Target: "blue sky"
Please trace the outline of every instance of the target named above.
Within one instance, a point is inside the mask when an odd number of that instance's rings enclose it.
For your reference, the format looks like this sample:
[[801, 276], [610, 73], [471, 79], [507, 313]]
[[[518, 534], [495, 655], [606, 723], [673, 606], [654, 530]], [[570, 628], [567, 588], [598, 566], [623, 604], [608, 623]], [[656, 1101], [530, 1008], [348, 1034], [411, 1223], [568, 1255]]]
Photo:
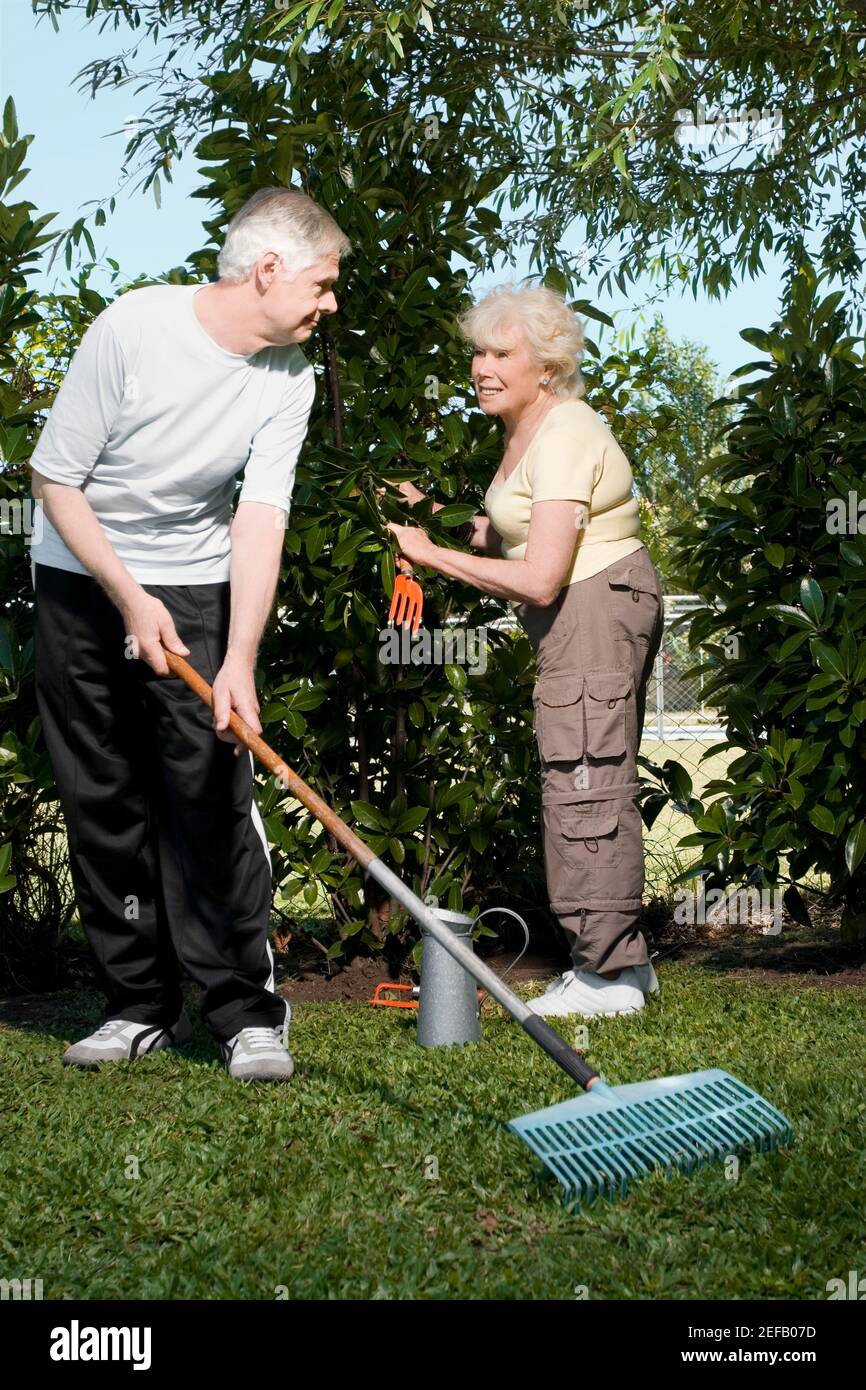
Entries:
[[[16, 194], [34, 203], [40, 213], [56, 211], [55, 229], [69, 225], [119, 189], [126, 122], [141, 113], [150, 98], [146, 93], [136, 98], [134, 86], [118, 91], [101, 89], [94, 99], [72, 86], [75, 74], [94, 58], [111, 56], [130, 44], [129, 30], [107, 27], [103, 33], [74, 12], [62, 16], [59, 35], [43, 18], [37, 25], [28, 0], [0, 0], [0, 56], [3, 100], [11, 92], [16, 105], [20, 131], [34, 136], [27, 163], [31, 172]], [[196, 162], [189, 153], [173, 171], [174, 183], [162, 183], [162, 207], [157, 209], [152, 192], [124, 192], [103, 228], [91, 228], [98, 255], [112, 255], [125, 275], [159, 274], [180, 263], [207, 241], [201, 221], [212, 214], [213, 205], [190, 196], [197, 183]], [[777, 315], [781, 282], [780, 262], [765, 256], [766, 273], [748, 281], [720, 301], [684, 293], [665, 299], [659, 307], [672, 337], [705, 343], [722, 376], [756, 355], [738, 336], [742, 327], [765, 326]], [[626, 298], [616, 292], [601, 297], [590, 287], [580, 292], [625, 325], [643, 312], [647, 324], [657, 310], [645, 307], [653, 287], [648, 280], [636, 284]], [[65, 263], [58, 257], [49, 276], [33, 276], [36, 287], [59, 291], [70, 285]], [[526, 264], [475, 284], [477, 289], [528, 272]], [[598, 337], [596, 325], [589, 325], [591, 336]], [[601, 341], [612, 346], [609, 331]]]

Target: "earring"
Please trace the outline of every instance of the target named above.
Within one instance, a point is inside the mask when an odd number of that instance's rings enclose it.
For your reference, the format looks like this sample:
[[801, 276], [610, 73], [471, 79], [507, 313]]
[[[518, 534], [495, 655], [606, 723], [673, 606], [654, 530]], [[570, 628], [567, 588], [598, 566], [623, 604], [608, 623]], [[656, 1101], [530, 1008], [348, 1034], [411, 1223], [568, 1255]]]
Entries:
[[541, 381], [541, 385], [544, 387], [548, 387], [550, 381], [549, 377], [545, 376]]

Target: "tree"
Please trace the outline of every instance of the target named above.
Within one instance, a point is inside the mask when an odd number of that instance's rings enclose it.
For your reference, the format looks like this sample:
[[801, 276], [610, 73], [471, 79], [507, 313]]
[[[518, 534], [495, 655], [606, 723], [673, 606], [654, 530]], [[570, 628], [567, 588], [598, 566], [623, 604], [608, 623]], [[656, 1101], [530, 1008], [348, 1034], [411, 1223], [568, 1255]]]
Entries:
[[627, 435], [637, 490], [641, 500], [641, 531], [654, 562], [673, 590], [674, 584], [671, 558], [675, 527], [694, 518], [701, 477], [704, 494], [715, 497], [721, 485], [705, 465], [724, 450], [724, 431], [734, 409], [732, 400], [721, 395], [717, 371], [704, 346], [692, 342], [674, 343], [658, 314], [644, 337], [639, 362], [633, 364], [629, 377], [632, 393], [627, 419], [634, 422]]
[[[810, 227], [819, 234], [818, 265], [841, 277], [856, 312], [862, 262], [864, 166], [864, 0], [796, 0], [747, 6], [740, 0], [697, 0], [693, 3], [522, 0], [507, 6], [487, 0], [407, 0], [394, 8], [365, 0], [307, 0], [272, 8], [228, 0], [86, 0], [85, 15], [162, 44], [158, 62], [138, 66], [140, 42], [114, 57], [92, 61], [80, 73], [83, 89], [128, 85], [158, 93], [127, 145], [130, 158], [142, 152], [144, 188], [170, 180], [173, 161], [233, 105], [233, 72], [249, 82], [252, 64], [259, 64], [261, 100], [307, 80], [310, 55], [326, 49], [337, 67], [365, 64], [383, 121], [402, 110], [408, 128], [446, 104], [459, 105], [472, 136], [470, 160], [501, 177], [487, 193], [495, 210], [518, 212], [501, 233], [493, 220], [488, 228], [489, 254], [528, 246], [533, 269], [561, 268], [572, 288], [600, 270], [602, 293], [614, 282], [623, 290], [645, 272], [658, 276], [663, 289], [685, 283], [720, 296], [739, 279], [760, 272], [764, 253], [774, 251], [796, 266]], [[48, 16], [57, 29], [64, 11], [81, 9], [78, 0], [32, 0], [35, 16]], [[206, 105], [184, 62], [191, 53], [197, 73], [222, 73]], [[585, 220], [585, 245], [569, 251], [574, 219]], [[87, 230], [80, 218], [68, 232], [74, 242]]]

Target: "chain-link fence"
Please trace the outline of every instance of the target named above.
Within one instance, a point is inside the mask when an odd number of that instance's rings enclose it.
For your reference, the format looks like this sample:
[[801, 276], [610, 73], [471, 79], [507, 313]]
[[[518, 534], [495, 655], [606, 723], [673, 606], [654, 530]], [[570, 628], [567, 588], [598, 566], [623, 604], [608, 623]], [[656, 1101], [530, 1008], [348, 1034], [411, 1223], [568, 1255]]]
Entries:
[[[646, 716], [643, 740], [659, 743], [698, 743], [719, 738], [723, 732], [715, 708], [705, 702], [703, 694], [704, 676], [686, 678], [685, 672], [697, 663], [698, 657], [688, 648], [688, 622], [680, 619], [706, 603], [698, 595], [664, 595], [665, 629], [663, 640], [647, 690]], [[671, 630], [676, 622], [676, 631]]]
[[[695, 794], [701, 797], [708, 782], [723, 775], [734, 751], [728, 750], [704, 757], [712, 745], [724, 741], [724, 726], [720, 723], [718, 711], [703, 698], [704, 676], [686, 677], [685, 672], [698, 663], [699, 655], [688, 647], [688, 614], [706, 604], [699, 595], [664, 595], [664, 636], [647, 689], [646, 715], [640, 753], [659, 765], [671, 759], [681, 763], [691, 778]], [[696, 856], [696, 849], [677, 849], [677, 840], [695, 829], [691, 821], [668, 806], [645, 835], [647, 892], [665, 894], [674, 875]]]

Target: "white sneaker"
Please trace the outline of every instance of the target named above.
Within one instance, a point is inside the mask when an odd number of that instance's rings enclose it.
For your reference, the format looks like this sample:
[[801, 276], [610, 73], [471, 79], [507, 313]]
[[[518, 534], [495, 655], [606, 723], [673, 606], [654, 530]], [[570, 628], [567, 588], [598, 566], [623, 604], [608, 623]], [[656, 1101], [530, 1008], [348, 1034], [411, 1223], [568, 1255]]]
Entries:
[[[550, 1017], [577, 1015], [583, 1017], [630, 1014], [643, 1009], [645, 996], [644, 983], [647, 987], [646, 992], [655, 992], [659, 987], [651, 964], [647, 966], [625, 968], [616, 979], [605, 978], [591, 971], [568, 971], [548, 988], [544, 994], [527, 1005], [534, 1014]], [[639, 976], [638, 970], [646, 972]]]
[[283, 1023], [274, 1027], [250, 1027], [243, 1029], [227, 1042], [221, 1042], [222, 1053], [229, 1075], [237, 1079], [287, 1081], [291, 1079], [294, 1069], [293, 1061], [287, 1049], [288, 1030], [291, 1017], [291, 1007], [288, 1000], [282, 999], [286, 1009], [286, 1015]]
[[660, 986], [651, 961], [643, 965], [637, 966], [631, 968], [637, 978], [638, 983], [645, 996], [650, 994], [659, 992]]
[[192, 1039], [193, 1029], [184, 1011], [172, 1028], [122, 1019], [108, 1020], [92, 1034], [69, 1047], [62, 1056], [62, 1064], [88, 1069], [96, 1067], [107, 1061], [120, 1060], [134, 1060], [155, 1051], [174, 1046], [184, 1046]]

